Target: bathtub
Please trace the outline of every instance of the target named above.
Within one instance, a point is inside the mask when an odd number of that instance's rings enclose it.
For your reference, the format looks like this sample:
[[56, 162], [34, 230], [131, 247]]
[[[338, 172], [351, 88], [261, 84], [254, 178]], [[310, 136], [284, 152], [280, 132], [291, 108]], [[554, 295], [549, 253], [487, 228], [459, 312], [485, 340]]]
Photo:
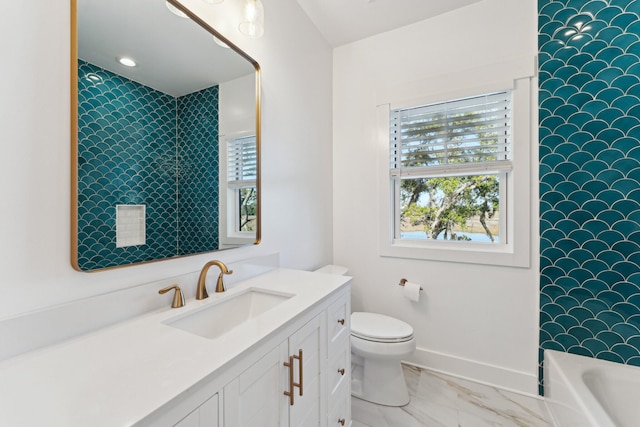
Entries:
[[557, 427], [640, 427], [640, 368], [551, 350], [544, 350], [544, 379], [545, 401]]

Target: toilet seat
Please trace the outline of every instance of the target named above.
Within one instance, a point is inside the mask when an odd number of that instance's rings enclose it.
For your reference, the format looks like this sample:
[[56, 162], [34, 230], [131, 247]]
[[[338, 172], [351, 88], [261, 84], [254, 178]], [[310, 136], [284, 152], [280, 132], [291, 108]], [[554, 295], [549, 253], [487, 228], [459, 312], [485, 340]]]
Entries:
[[364, 312], [354, 312], [351, 316], [351, 335], [358, 338], [368, 341], [383, 343], [391, 343], [406, 342], [413, 339], [413, 328], [408, 324], [398, 319], [381, 314]]

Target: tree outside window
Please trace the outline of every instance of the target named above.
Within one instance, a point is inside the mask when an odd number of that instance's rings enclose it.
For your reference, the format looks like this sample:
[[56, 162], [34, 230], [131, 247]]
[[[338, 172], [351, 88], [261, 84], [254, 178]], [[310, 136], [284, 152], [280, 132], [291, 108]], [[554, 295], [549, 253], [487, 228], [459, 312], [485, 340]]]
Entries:
[[391, 176], [394, 183], [398, 213], [396, 238], [404, 239], [421, 239], [503, 243], [501, 219], [501, 201], [510, 168], [510, 91], [438, 104], [391, 111]]

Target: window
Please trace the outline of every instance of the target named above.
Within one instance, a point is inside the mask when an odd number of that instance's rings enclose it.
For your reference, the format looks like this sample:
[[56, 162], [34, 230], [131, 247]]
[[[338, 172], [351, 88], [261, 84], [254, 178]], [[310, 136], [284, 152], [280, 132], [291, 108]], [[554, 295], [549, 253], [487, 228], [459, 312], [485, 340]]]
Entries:
[[424, 240], [503, 244], [508, 242], [506, 222], [507, 214], [507, 189], [512, 168], [511, 157], [511, 90], [429, 105], [391, 110], [389, 119], [390, 129], [390, 176], [394, 211], [393, 216], [394, 240]]
[[256, 184], [257, 164], [257, 148], [255, 135], [251, 135], [227, 140], [227, 182], [229, 206], [229, 217], [228, 224], [230, 234], [241, 234], [245, 232], [251, 232], [252, 237], [255, 233], [256, 227], [257, 192]]
[[[376, 90], [376, 121], [378, 125], [375, 137], [378, 158], [379, 254], [384, 257], [529, 268], [534, 248], [532, 237], [537, 235], [537, 161], [538, 157], [537, 102], [535, 63], [525, 57], [497, 64], [489, 64], [441, 75], [429, 75], [419, 80], [382, 83]], [[434, 209], [452, 188], [457, 188], [463, 182], [474, 190], [467, 193], [447, 217]], [[504, 104], [495, 111], [494, 121], [473, 123], [484, 116], [485, 107], [478, 109], [478, 102]], [[487, 234], [482, 220], [491, 232], [492, 240]], [[434, 225], [440, 219], [440, 232]]]

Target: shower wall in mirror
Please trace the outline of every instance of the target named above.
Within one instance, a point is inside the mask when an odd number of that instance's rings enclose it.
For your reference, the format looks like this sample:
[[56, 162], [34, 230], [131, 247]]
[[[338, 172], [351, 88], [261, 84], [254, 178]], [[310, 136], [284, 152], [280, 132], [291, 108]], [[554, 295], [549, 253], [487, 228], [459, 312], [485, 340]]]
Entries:
[[[259, 242], [259, 68], [256, 62], [234, 47], [224, 48], [213, 42], [215, 31], [191, 14], [192, 20], [171, 13], [163, 0], [77, 0], [77, 49], [73, 49], [78, 74], [72, 76], [72, 125], [77, 131], [72, 140], [72, 205], [72, 265], [80, 271], [92, 271], [206, 252]], [[115, 60], [125, 55], [142, 59], [136, 67], [124, 67]], [[256, 141], [239, 150], [238, 140]], [[174, 0], [169, 3], [190, 14]]]
[[[173, 97], [83, 61], [79, 59], [78, 74], [78, 222], [79, 264], [82, 269], [92, 270], [154, 259], [218, 250], [218, 169], [218, 85], [178, 97]], [[115, 205], [145, 205], [145, 235], [142, 243], [113, 249], [114, 224]]]

